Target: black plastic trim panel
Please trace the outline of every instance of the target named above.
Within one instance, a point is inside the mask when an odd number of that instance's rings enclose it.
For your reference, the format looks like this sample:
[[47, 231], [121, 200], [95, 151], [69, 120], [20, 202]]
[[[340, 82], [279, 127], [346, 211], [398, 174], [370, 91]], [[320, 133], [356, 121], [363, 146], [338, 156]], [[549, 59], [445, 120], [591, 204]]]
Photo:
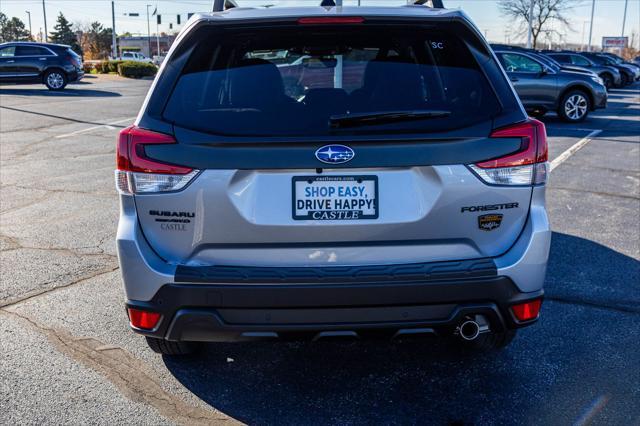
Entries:
[[523, 294], [508, 277], [493, 276], [464, 279], [444, 279], [429, 281], [406, 281], [395, 279], [378, 282], [341, 283], [335, 277], [330, 284], [165, 284], [150, 301], [128, 301], [127, 306], [161, 313], [160, 325], [154, 331], [133, 330], [149, 336], [174, 340], [224, 341], [243, 340], [253, 333], [273, 335], [284, 339], [285, 335], [302, 332], [314, 335], [323, 331], [340, 330], [361, 334], [361, 330], [385, 330], [393, 333], [414, 328], [431, 328], [445, 334], [450, 334], [466, 315], [484, 314], [488, 317], [493, 331], [524, 327], [537, 321], [517, 322], [509, 310], [511, 305], [543, 297], [543, 290]]
[[246, 284], [291, 283], [295, 284], [304, 283], [365, 283], [391, 281], [416, 282], [427, 282], [439, 280], [470, 279], [493, 277], [497, 276], [497, 269], [493, 259], [477, 259], [472, 260], [386, 265], [329, 267], [255, 267], [233, 266], [178, 266], [175, 275], [175, 283], [212, 283], [228, 284], [237, 283]]

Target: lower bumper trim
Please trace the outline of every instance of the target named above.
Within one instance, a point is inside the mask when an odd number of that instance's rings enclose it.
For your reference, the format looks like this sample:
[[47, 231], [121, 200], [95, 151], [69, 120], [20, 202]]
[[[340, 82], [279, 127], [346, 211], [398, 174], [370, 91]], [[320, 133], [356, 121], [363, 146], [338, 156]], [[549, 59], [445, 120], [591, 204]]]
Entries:
[[356, 338], [382, 334], [388, 338], [409, 334], [421, 329], [433, 330], [435, 334], [449, 334], [468, 316], [483, 314], [490, 320], [492, 330], [498, 331], [526, 326], [536, 321], [518, 322], [511, 312], [510, 306], [543, 296], [542, 290], [529, 293], [521, 293], [508, 277], [430, 282], [400, 282], [324, 285], [206, 285], [168, 284], [163, 286], [150, 302], [128, 301], [128, 307], [158, 312], [163, 316], [156, 330], [149, 332], [134, 330], [149, 336], [179, 341], [231, 341], [253, 339], [313, 339], [323, 332], [342, 332], [343, 336], [355, 334]]

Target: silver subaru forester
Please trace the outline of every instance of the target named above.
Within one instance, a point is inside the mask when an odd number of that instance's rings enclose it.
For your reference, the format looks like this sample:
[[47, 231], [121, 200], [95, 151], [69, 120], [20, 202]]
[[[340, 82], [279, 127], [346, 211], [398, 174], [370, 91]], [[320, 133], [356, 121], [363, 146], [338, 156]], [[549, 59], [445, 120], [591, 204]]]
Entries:
[[545, 207], [545, 184], [548, 172], [546, 133], [542, 122], [528, 118], [493, 52], [469, 18], [461, 11], [414, 5], [399, 7], [322, 7], [238, 9], [192, 17], [169, 52], [134, 125], [121, 131], [117, 146], [116, 184], [122, 201], [117, 244], [130, 324], [156, 352], [174, 355], [192, 353], [199, 343], [256, 339], [402, 338], [436, 334], [480, 351], [507, 346], [519, 328], [536, 322], [540, 309], [551, 234]]

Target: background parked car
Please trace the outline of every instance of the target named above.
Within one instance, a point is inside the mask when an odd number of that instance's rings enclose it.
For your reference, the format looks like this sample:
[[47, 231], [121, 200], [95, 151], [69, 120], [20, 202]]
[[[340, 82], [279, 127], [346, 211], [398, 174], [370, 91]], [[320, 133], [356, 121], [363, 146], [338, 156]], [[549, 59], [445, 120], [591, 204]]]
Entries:
[[601, 79], [596, 75], [556, 68], [546, 65], [536, 54], [523, 51], [511, 50], [494, 50], [508, 75], [526, 110], [535, 116], [543, 116], [547, 111], [555, 110], [563, 121], [572, 122], [579, 122], [584, 120], [590, 111], [606, 107], [607, 97], [606, 89]]
[[612, 53], [606, 52], [601, 52], [600, 55], [606, 57], [610, 59], [618, 65], [624, 65], [633, 72], [635, 76], [634, 80], [640, 80], [640, 65], [625, 60], [619, 56]]
[[501, 44], [491, 44], [491, 47], [495, 50], [510, 50], [523, 52], [527, 52], [530, 56], [534, 57], [551, 68], [578, 72], [589, 75], [599, 75], [592, 70], [588, 68], [570, 64], [562, 64], [551, 57], [545, 55], [538, 51], [518, 46], [505, 45]]
[[567, 52], [543, 51], [542, 53], [563, 65], [574, 65], [589, 69], [598, 74], [602, 79], [607, 89], [621, 86], [622, 82], [621, 74], [617, 68], [609, 66], [607, 66], [602, 60], [601, 63], [596, 62], [585, 56], [580, 52]]
[[621, 76], [621, 82], [620, 86], [624, 86], [630, 84], [634, 82], [636, 78], [636, 74], [634, 69], [627, 65], [623, 64], [618, 64], [612, 59], [600, 53], [588, 52], [581, 53], [586, 57], [590, 59], [600, 65], [604, 65], [615, 68], [620, 72]]
[[71, 46], [45, 43], [19, 42], [0, 43], [0, 84], [5, 83], [24, 84], [43, 83], [51, 90], [62, 90], [70, 82], [77, 81], [84, 77], [82, 58], [71, 50]]
[[123, 52], [121, 57], [117, 59], [123, 60], [127, 60], [139, 62], [153, 63], [153, 60], [138, 52]]

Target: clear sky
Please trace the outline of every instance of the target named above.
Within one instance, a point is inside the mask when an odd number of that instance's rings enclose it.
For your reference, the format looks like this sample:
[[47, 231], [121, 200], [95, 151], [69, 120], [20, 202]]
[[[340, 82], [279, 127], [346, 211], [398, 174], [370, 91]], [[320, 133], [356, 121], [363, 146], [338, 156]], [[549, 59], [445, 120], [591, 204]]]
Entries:
[[[186, 12], [209, 11], [213, 0], [115, 0], [117, 33], [128, 32], [146, 34], [146, 4], [152, 5], [151, 12], [157, 7], [158, 13], [162, 15], [161, 32], [169, 32], [169, 22], [174, 23], [174, 29], [180, 29], [176, 25], [176, 14], [181, 13], [183, 25], [186, 20]], [[495, 42], [509, 42], [524, 41], [516, 36], [516, 28], [508, 19], [500, 15], [496, 0], [443, 0], [446, 8], [462, 8], [486, 35], [489, 40]], [[111, 2], [107, 0], [45, 0], [48, 29], [52, 30], [57, 14], [61, 11], [71, 22], [85, 24], [98, 20], [106, 26], [111, 26]], [[620, 36], [625, 0], [596, 0], [593, 34], [593, 45], [600, 45], [602, 36]], [[587, 43], [592, 0], [582, 0], [566, 14], [571, 22], [571, 28], [564, 28], [556, 23], [555, 28], [560, 34], [554, 36], [556, 43], [561, 35], [564, 40], [574, 43]], [[33, 30], [36, 34], [43, 26], [42, 0], [0, 0], [0, 10], [10, 17], [17, 16], [28, 26], [26, 10], [30, 10]], [[636, 35], [636, 47], [640, 41], [640, 0], [628, 0], [628, 5], [625, 35], [630, 36], [633, 31]], [[319, 4], [320, 1], [298, 0], [238, 0], [241, 5], [258, 6], [269, 4], [282, 5], [306, 5]], [[397, 5], [404, 4], [404, 0], [361, 0], [362, 5]], [[356, 5], [358, 0], [343, 0], [345, 5]], [[125, 13], [140, 13], [139, 17], [126, 16]], [[152, 20], [151, 31], [155, 33], [155, 20]]]

